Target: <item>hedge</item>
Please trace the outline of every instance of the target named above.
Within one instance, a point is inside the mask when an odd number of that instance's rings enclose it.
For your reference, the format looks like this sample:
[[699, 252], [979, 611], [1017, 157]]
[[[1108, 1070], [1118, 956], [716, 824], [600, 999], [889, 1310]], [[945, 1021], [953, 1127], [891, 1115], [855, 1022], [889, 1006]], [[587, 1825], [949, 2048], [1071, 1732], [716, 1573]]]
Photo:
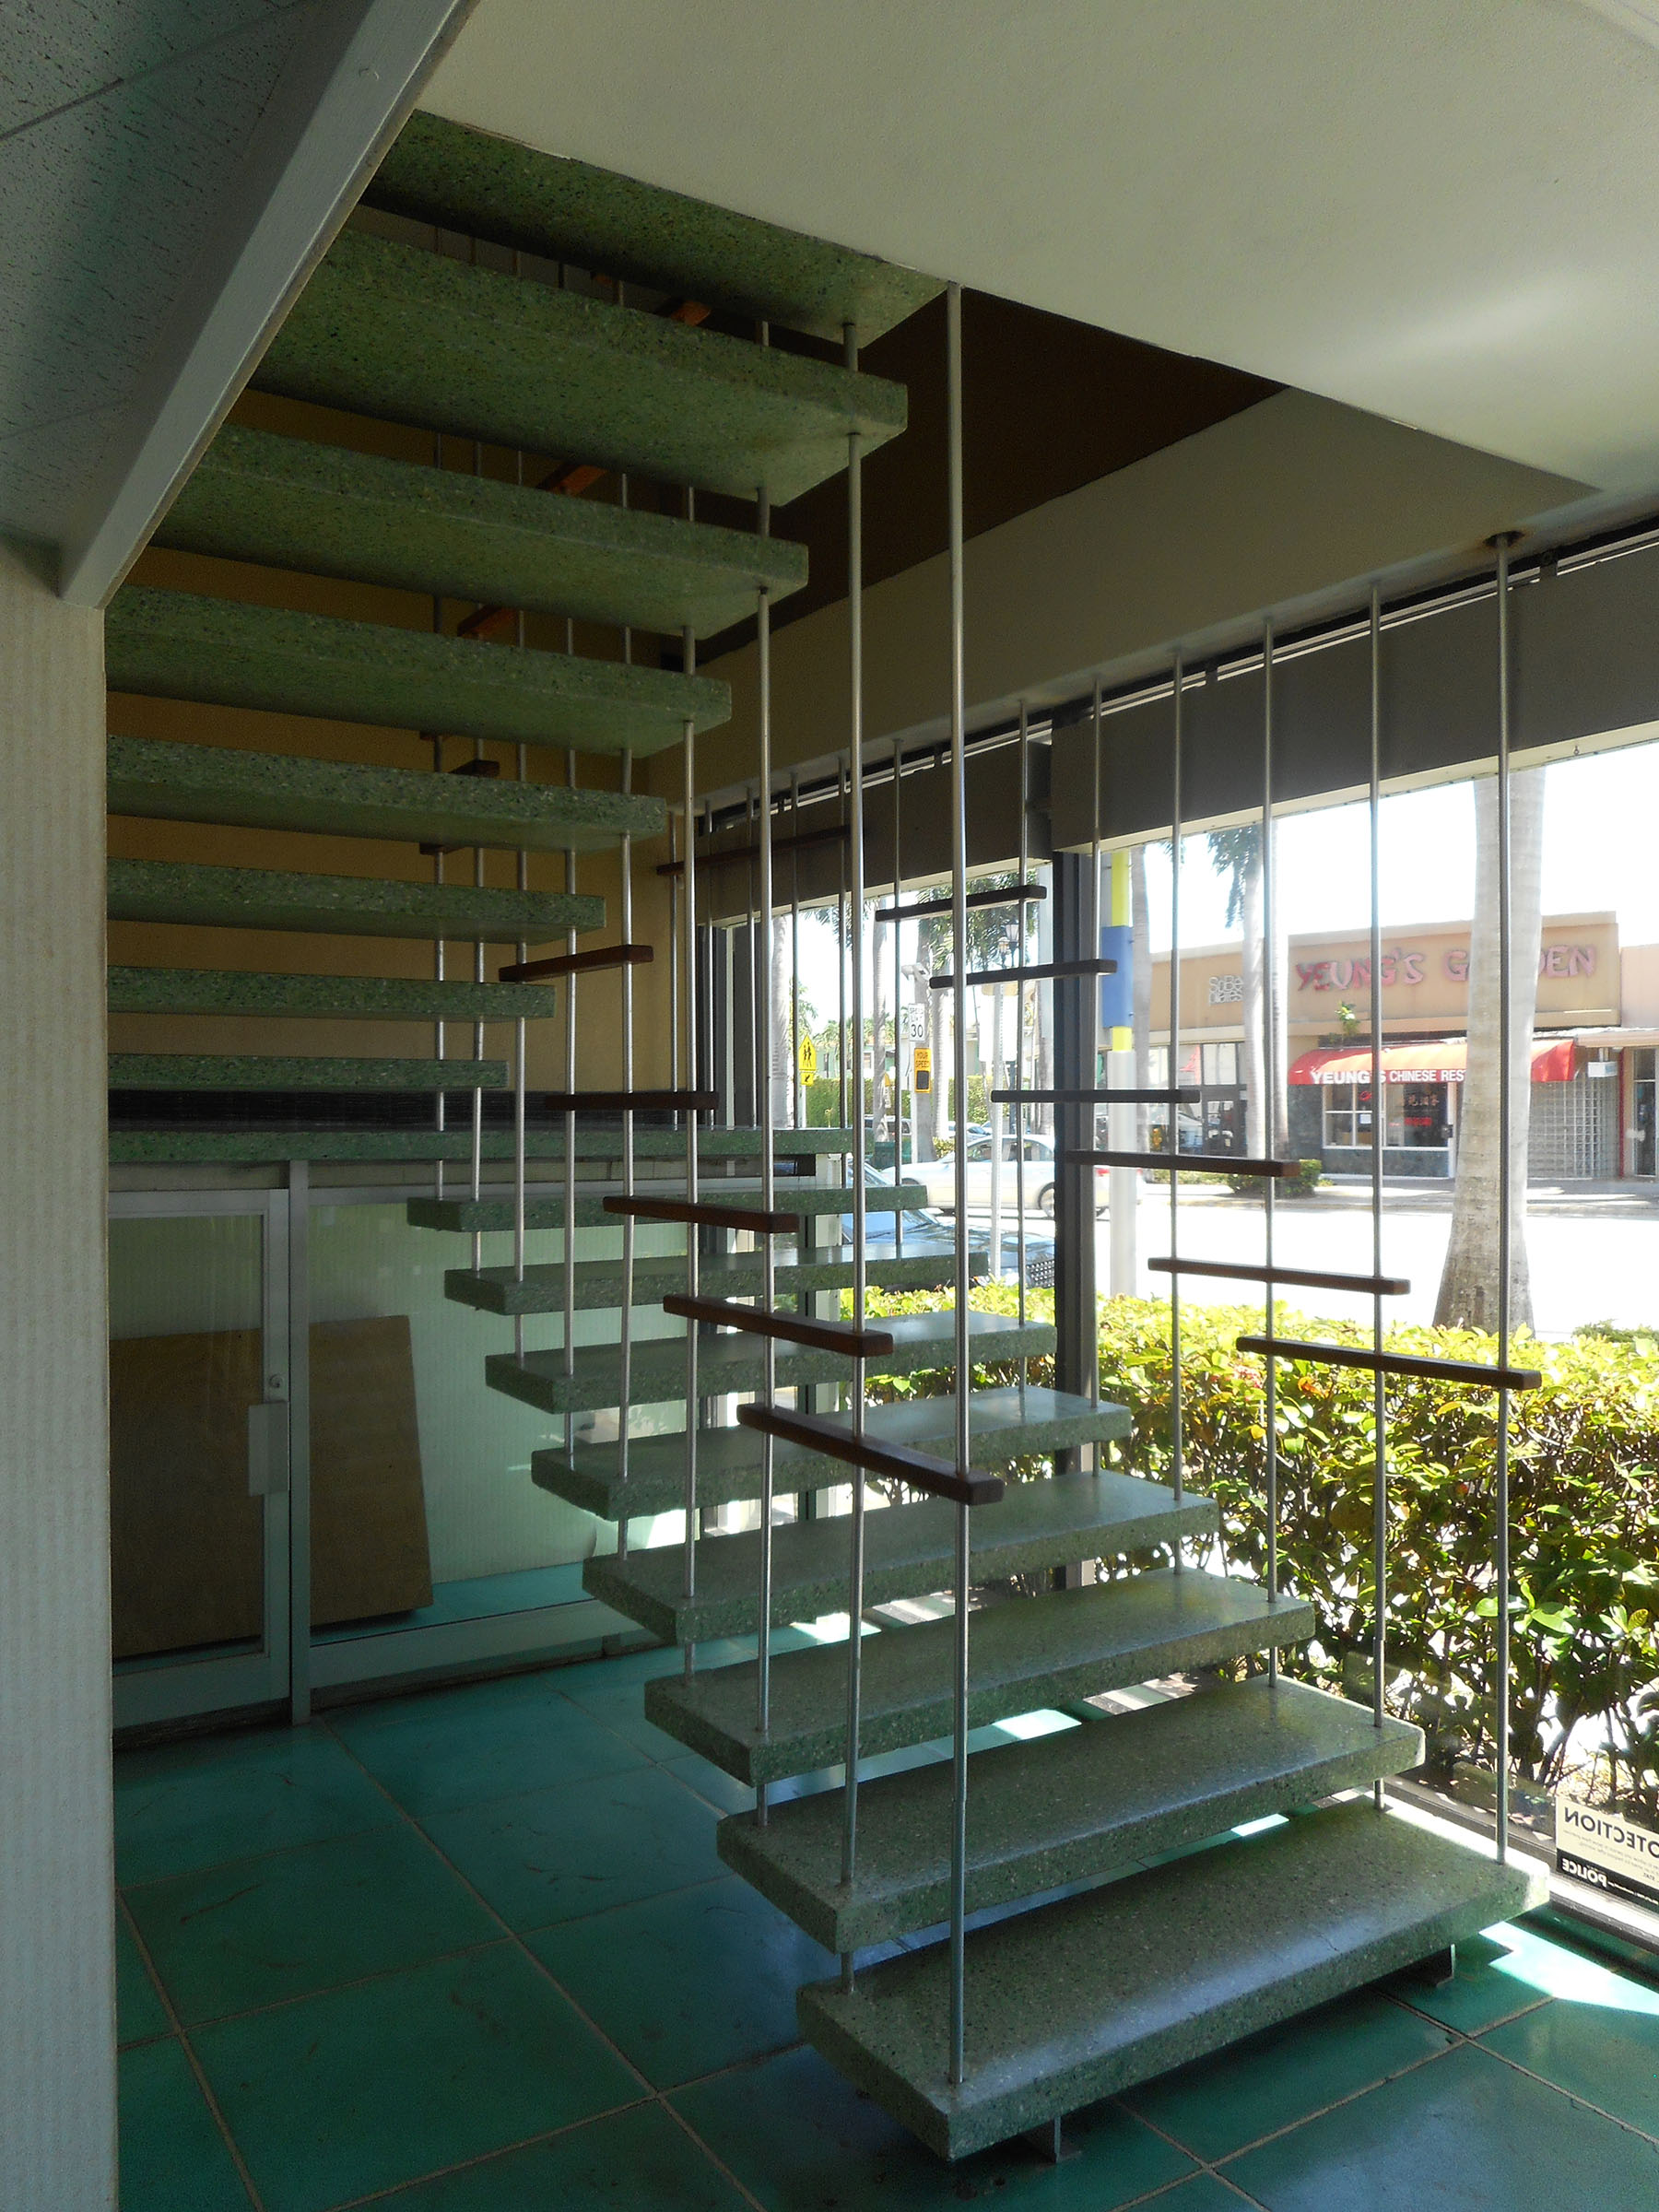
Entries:
[[[1610, 1741], [1597, 1783], [1632, 1809], [1659, 1814], [1659, 1376], [1650, 1340], [1583, 1335], [1562, 1344], [1517, 1339], [1517, 1358], [1543, 1371], [1543, 1387], [1511, 1397], [1512, 1749], [1515, 1771], [1547, 1787], [1560, 1779], [1573, 1726], [1598, 1722]], [[1426, 1728], [1434, 1759], [1492, 1762], [1494, 1709], [1488, 1693], [1496, 1608], [1492, 1559], [1497, 1400], [1487, 1393], [1416, 1378], [1388, 1381], [1388, 1699]], [[1292, 1670], [1369, 1696], [1372, 1624], [1373, 1378], [1362, 1371], [1281, 1361], [1277, 1396], [1281, 1575], [1315, 1606], [1317, 1640], [1286, 1660]], [[1186, 1481], [1218, 1501], [1230, 1565], [1260, 1576], [1265, 1568], [1263, 1360], [1234, 1349], [1235, 1337], [1262, 1328], [1261, 1309], [1186, 1306], [1182, 1312]], [[1170, 1311], [1164, 1300], [1101, 1300], [1101, 1394], [1135, 1413], [1134, 1439], [1112, 1449], [1116, 1463], [1160, 1479], [1170, 1469]], [[1474, 1332], [1401, 1326], [1387, 1331], [1392, 1347], [1465, 1359], [1491, 1359], [1493, 1339]], [[1370, 1343], [1367, 1326], [1306, 1317], [1277, 1307], [1283, 1335]], [[872, 1395], [928, 1394], [952, 1387], [949, 1371], [871, 1383]], [[950, 1303], [938, 1292], [870, 1297], [871, 1312], [916, 1312]], [[974, 1291], [976, 1306], [1012, 1312], [1015, 1289], [989, 1284]], [[977, 1388], [1017, 1379], [1007, 1366], [975, 1369]], [[1029, 1292], [1031, 1316], [1052, 1318], [1052, 1292]], [[1052, 1384], [1053, 1359], [1034, 1359], [1029, 1379]]]

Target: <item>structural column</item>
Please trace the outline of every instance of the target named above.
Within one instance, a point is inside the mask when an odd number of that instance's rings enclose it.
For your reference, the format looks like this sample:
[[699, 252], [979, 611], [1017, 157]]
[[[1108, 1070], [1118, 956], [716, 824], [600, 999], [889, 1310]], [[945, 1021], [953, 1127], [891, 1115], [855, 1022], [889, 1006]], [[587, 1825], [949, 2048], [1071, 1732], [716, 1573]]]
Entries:
[[5, 1049], [0, 1058], [0, 2137], [7, 2212], [90, 2212], [115, 2205], [113, 1959], [107, 1419], [104, 714], [101, 614], [64, 605], [37, 557], [0, 542], [0, 1006], [5, 1011]]
[[[1067, 1102], [1055, 1106], [1056, 1195], [1055, 1255], [1056, 1388], [1092, 1399], [1096, 1393], [1099, 1358], [1096, 1277], [1095, 1170], [1073, 1164], [1077, 1154], [1092, 1151], [1096, 1144], [1094, 1106]], [[1094, 1088], [1097, 980], [1088, 977], [1053, 983], [1053, 1087], [1064, 1091]], [[1056, 853], [1052, 870], [1053, 958], [1057, 963], [1095, 957], [1100, 950], [1094, 931], [1089, 853]]]

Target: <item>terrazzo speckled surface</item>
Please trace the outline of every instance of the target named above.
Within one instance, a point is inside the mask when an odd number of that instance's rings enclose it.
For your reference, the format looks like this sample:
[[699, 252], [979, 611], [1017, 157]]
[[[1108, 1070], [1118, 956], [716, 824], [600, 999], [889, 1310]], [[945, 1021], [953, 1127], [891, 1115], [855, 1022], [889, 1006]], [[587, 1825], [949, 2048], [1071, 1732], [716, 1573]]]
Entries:
[[700, 639], [752, 615], [759, 583], [779, 602], [806, 582], [805, 547], [596, 500], [563, 497], [455, 470], [421, 466], [229, 425], [220, 430], [156, 533], [157, 545], [305, 572], [360, 580], [418, 592], [677, 635], [688, 622]]
[[[1043, 1594], [976, 1611], [970, 1634], [969, 1719], [974, 1724], [1305, 1640], [1315, 1631], [1312, 1607], [1288, 1595], [1272, 1606], [1257, 1586], [1189, 1569], [1181, 1574], [1159, 1569], [1119, 1582]], [[771, 1668], [771, 1726], [764, 1741], [756, 1726], [755, 1667], [747, 1664], [646, 1685], [646, 1718], [739, 1781], [780, 1780], [835, 1763], [845, 1750], [845, 1656], [831, 1646], [779, 1655]], [[948, 1735], [953, 1724], [950, 1695], [956, 1623], [947, 1618], [912, 1625], [870, 1640], [865, 1652], [862, 1748], [873, 1755]]]
[[[514, 1221], [513, 1203], [510, 1197], [409, 1200], [406, 1214], [412, 1226], [469, 1232], [512, 1229]], [[775, 1209], [808, 1218], [840, 1214], [848, 1207], [848, 1194], [838, 1186], [779, 1182], [776, 1186]], [[869, 1186], [865, 1205], [870, 1213], [914, 1208], [926, 1203], [922, 1186]], [[700, 1201], [759, 1211], [760, 1195], [757, 1185], [711, 1183], [700, 1189]], [[621, 1195], [621, 1186], [594, 1184], [579, 1195], [579, 1222], [605, 1221], [620, 1228], [620, 1217], [603, 1211], [602, 1194]], [[535, 1195], [527, 1210], [526, 1226], [538, 1229], [559, 1229], [564, 1219], [562, 1194]], [[635, 1195], [683, 1200], [686, 1186], [665, 1176], [659, 1182], [637, 1182]], [[684, 1137], [677, 1139], [680, 1157], [684, 1154]]]
[[556, 993], [547, 985], [509, 985], [396, 978], [336, 976], [115, 966], [108, 971], [111, 1013], [203, 1014], [227, 1016], [404, 1020], [423, 1019], [504, 1021], [550, 1017], [557, 1009]]
[[1430, 1955], [1547, 1896], [1544, 1871], [1516, 1860], [1505, 1867], [1361, 1802], [1340, 1805], [979, 1930], [968, 1937], [966, 2082], [953, 2090], [947, 2082], [947, 1946], [904, 1953], [866, 1971], [851, 1995], [831, 1983], [808, 1986], [797, 1998], [803, 2031], [833, 2064], [943, 2156], [957, 2158], [1025, 2131]]
[[[1176, 1502], [1171, 1491], [1135, 1477], [1107, 1473], [1011, 1484], [1001, 1502], [971, 1517], [973, 1581], [985, 1582], [1211, 1533], [1219, 1520], [1214, 1504], [1200, 1497]], [[714, 1535], [696, 1545], [696, 1597], [684, 1596], [684, 1553], [679, 1546], [591, 1559], [583, 1569], [583, 1588], [665, 1641], [682, 1643], [753, 1631], [758, 1622], [759, 1532]], [[947, 1500], [927, 1500], [866, 1515], [865, 1594], [870, 1606], [938, 1591], [951, 1581], [958, 1512]], [[817, 1618], [847, 1604], [848, 1523], [842, 1518], [795, 1523], [772, 1532], [773, 1624]]]
[[393, 880], [132, 860], [111, 860], [107, 875], [107, 911], [111, 920], [185, 924], [219, 928], [272, 929], [337, 935], [473, 940], [497, 944], [544, 943], [572, 929], [582, 933], [604, 926], [606, 903], [599, 898]]
[[[565, 1374], [563, 1350], [489, 1356], [485, 1364], [489, 1387], [548, 1412], [598, 1410], [619, 1404], [620, 1350], [614, 1344], [578, 1347], [571, 1375]], [[952, 1363], [956, 1314], [932, 1312], [883, 1323], [894, 1339], [894, 1351], [866, 1359], [869, 1376], [903, 1374]], [[700, 1385], [705, 1395], [758, 1391], [764, 1382], [766, 1347], [762, 1338], [745, 1333], [724, 1332], [700, 1339]], [[684, 1401], [685, 1375], [683, 1336], [634, 1344], [630, 1375], [632, 1405]], [[1041, 1356], [1053, 1350], [1056, 1334], [1050, 1324], [1014, 1322], [987, 1312], [970, 1315], [973, 1358], [984, 1361]], [[844, 1381], [852, 1371], [845, 1354], [779, 1343], [774, 1355], [777, 1387]]]
[[[1369, 1711], [1299, 1683], [1259, 1676], [974, 1755], [968, 1806], [968, 1910], [973, 1912], [1113, 1873], [1253, 1820], [1290, 1810], [1415, 1766], [1422, 1757], [1421, 1732], [1392, 1718], [1378, 1731]], [[870, 1780], [859, 1792], [858, 1878], [850, 1892], [841, 1882], [841, 1807], [838, 1792], [806, 1796], [774, 1807], [763, 1830], [747, 1811], [722, 1822], [720, 1855], [830, 1951], [860, 1948], [936, 1925], [949, 1915], [950, 1769], [928, 1764]], [[872, 1535], [886, 1515], [870, 1518]]]
[[764, 484], [778, 506], [845, 468], [848, 434], [858, 430], [869, 453], [905, 428], [908, 403], [902, 386], [784, 351], [729, 337], [349, 230], [338, 237], [273, 340], [253, 379], [261, 390], [749, 499]]
[[331, 1056], [155, 1054], [118, 1053], [109, 1055], [109, 1083], [112, 1089], [289, 1091], [416, 1090], [504, 1088], [509, 1077], [506, 1062], [492, 1060], [455, 1060], [439, 1064], [429, 1058]]
[[[454, 1302], [500, 1314], [563, 1312], [566, 1271], [560, 1262], [526, 1265], [522, 1280], [511, 1266], [450, 1270], [445, 1277], [445, 1296]], [[812, 1260], [782, 1260], [774, 1266], [774, 1292], [779, 1299], [851, 1287], [853, 1273], [850, 1248], [836, 1245]], [[699, 1283], [702, 1295], [759, 1297], [763, 1285], [763, 1258], [759, 1253], [701, 1256]], [[944, 1288], [954, 1280], [954, 1255], [947, 1252], [921, 1257], [866, 1262], [866, 1279], [874, 1286], [891, 1288]], [[620, 1259], [577, 1261], [572, 1270], [574, 1304], [578, 1311], [620, 1307], [625, 1287]], [[685, 1292], [687, 1262], [678, 1255], [662, 1259], [637, 1259], [634, 1265], [633, 1300], [635, 1306], [655, 1306], [665, 1296]]]
[[665, 834], [666, 808], [661, 800], [557, 784], [465, 777], [283, 756], [234, 748], [111, 736], [109, 740], [108, 804], [111, 814], [407, 841], [549, 851], [612, 849], [623, 835], [649, 839]]
[[680, 743], [688, 719], [703, 731], [730, 718], [730, 688], [714, 679], [558, 653], [511, 650], [488, 642], [129, 584], [117, 593], [105, 618], [106, 678], [111, 690], [420, 731], [436, 727], [457, 736], [645, 756]]
[[[1026, 1457], [1043, 1457], [1094, 1441], [1119, 1441], [1133, 1432], [1133, 1417], [1125, 1408], [1031, 1384], [971, 1392], [971, 1463], [990, 1471]], [[631, 1440], [626, 1500], [618, 1476], [616, 1446], [591, 1445], [543, 1450], [531, 1458], [535, 1484], [605, 1519], [615, 1520], [623, 1510], [635, 1513], [677, 1511], [684, 1496], [684, 1442], [679, 1435]], [[754, 1499], [760, 1487], [761, 1438], [746, 1428], [713, 1428], [700, 1432], [698, 1493], [705, 1506]], [[955, 1434], [955, 1394], [901, 1399], [866, 1408], [866, 1429], [883, 1441], [925, 1450], [950, 1451]], [[780, 1441], [772, 1447], [780, 1490], [845, 1480], [844, 1464]]]
[[[231, 1163], [305, 1159], [317, 1161], [416, 1162], [471, 1159], [470, 1133], [410, 1130], [312, 1130], [286, 1127], [273, 1130], [121, 1130], [111, 1133], [111, 1159], [125, 1162]], [[706, 1162], [753, 1159], [759, 1152], [759, 1134], [751, 1131], [705, 1131], [700, 1137], [700, 1155]], [[684, 1160], [684, 1136], [666, 1130], [638, 1130], [635, 1138], [636, 1160]], [[578, 1160], [610, 1163], [621, 1159], [620, 1133], [602, 1130], [578, 1132], [576, 1150]], [[776, 1157], [814, 1157], [848, 1148], [849, 1140], [806, 1147], [806, 1135], [820, 1139], [836, 1132], [780, 1132]], [[527, 1133], [526, 1156], [545, 1165], [564, 1159], [563, 1131], [541, 1129]], [[481, 1147], [485, 1161], [505, 1161], [514, 1157], [512, 1138], [503, 1133], [486, 1130]], [[251, 1013], [273, 1010], [256, 1006]]]
[[407, 121], [363, 195], [367, 205], [675, 293], [837, 342], [850, 322], [866, 345], [943, 290], [941, 282], [859, 253], [570, 159], [562, 159], [419, 112]]

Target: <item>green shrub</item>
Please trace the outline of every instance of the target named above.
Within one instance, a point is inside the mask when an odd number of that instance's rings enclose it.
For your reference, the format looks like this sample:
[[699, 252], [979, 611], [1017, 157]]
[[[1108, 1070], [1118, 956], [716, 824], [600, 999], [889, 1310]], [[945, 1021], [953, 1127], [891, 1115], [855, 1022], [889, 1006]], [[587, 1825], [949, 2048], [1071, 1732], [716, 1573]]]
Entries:
[[[1559, 1778], [1567, 1732], [1579, 1722], [1602, 1719], [1617, 1744], [1602, 1780], [1624, 1804], [1659, 1813], [1659, 1372], [1649, 1338], [1625, 1344], [1600, 1334], [1554, 1345], [1523, 1340], [1524, 1361], [1543, 1371], [1543, 1387], [1511, 1397], [1512, 1747], [1517, 1771], [1547, 1785]], [[1494, 1743], [1490, 1682], [1496, 1606], [1492, 1570], [1497, 1423], [1494, 1394], [1425, 1379], [1391, 1378], [1388, 1382], [1388, 1692], [1391, 1705], [1420, 1723], [1441, 1750], [1489, 1765]], [[1373, 1377], [1362, 1371], [1280, 1361], [1277, 1390], [1280, 1575], [1315, 1608], [1317, 1638], [1286, 1664], [1332, 1687], [1369, 1674], [1372, 1630]], [[1218, 1500], [1228, 1562], [1258, 1576], [1265, 1571], [1264, 1360], [1235, 1349], [1236, 1336], [1262, 1329], [1260, 1309], [1185, 1306], [1182, 1317], [1184, 1465], [1188, 1485]], [[1171, 1359], [1167, 1301], [1122, 1299], [1101, 1301], [1101, 1393], [1135, 1414], [1134, 1438], [1112, 1450], [1118, 1464], [1159, 1480], [1170, 1472]], [[1393, 1348], [1465, 1359], [1491, 1359], [1493, 1339], [1473, 1332], [1399, 1325], [1386, 1335]], [[1276, 1323], [1284, 1335], [1370, 1343], [1366, 1326], [1302, 1316], [1279, 1306]], [[947, 1371], [873, 1382], [872, 1394], [927, 1394], [952, 1387]], [[921, 1311], [950, 1303], [938, 1292], [870, 1298], [871, 1313]], [[1012, 1286], [982, 1285], [973, 1303], [987, 1310], [1014, 1311]], [[1013, 1366], [975, 1368], [976, 1388], [1016, 1379]], [[1052, 1318], [1052, 1293], [1030, 1292], [1031, 1317]], [[1031, 1382], [1053, 1382], [1053, 1360], [1030, 1361]]]

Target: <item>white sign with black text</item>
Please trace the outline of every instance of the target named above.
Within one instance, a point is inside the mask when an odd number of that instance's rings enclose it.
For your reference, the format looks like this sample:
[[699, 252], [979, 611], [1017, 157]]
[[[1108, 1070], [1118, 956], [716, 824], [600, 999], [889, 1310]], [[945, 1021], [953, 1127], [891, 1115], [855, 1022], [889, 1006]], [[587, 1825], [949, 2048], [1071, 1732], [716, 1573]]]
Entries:
[[1555, 1841], [1559, 1871], [1590, 1885], [1659, 1904], [1659, 1835], [1619, 1814], [1591, 1806], [1558, 1792], [1555, 1801]]

